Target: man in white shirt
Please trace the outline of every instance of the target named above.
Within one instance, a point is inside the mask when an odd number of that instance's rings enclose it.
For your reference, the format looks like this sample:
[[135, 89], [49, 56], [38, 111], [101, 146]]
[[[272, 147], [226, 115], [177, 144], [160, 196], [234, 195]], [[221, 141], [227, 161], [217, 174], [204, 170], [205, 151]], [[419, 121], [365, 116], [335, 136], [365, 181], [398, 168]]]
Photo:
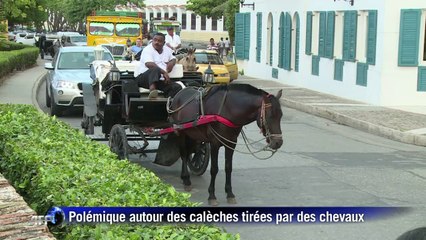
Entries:
[[165, 43], [165, 38], [164, 34], [160, 33], [156, 33], [152, 39], [152, 43], [143, 49], [141, 56], [140, 62], [136, 67], [134, 75], [139, 87], [146, 88], [150, 90], [149, 98], [155, 98], [159, 95], [157, 89], [162, 91], [167, 94], [168, 90], [176, 91], [176, 90], [170, 80], [168, 73], [170, 73], [176, 63], [176, 59], [173, 55], [171, 49], [167, 47], [164, 47]]
[[171, 49], [172, 49], [175, 54], [180, 47], [181, 49], [181, 41], [180, 37], [176, 34], [174, 32], [174, 28], [172, 27], [168, 27], [167, 30], [168, 34], [166, 36], [165, 41], [167, 46]]

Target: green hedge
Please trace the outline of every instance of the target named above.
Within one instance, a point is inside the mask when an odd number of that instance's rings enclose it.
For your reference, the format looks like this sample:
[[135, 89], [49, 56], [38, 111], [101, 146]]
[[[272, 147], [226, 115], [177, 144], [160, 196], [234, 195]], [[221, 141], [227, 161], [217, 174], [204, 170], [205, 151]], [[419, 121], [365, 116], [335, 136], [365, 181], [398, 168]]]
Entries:
[[[30, 105], [10, 105], [0, 105], [0, 170], [38, 214], [44, 214], [52, 206], [193, 206], [198, 205], [189, 201], [190, 194], [176, 192], [172, 186], [164, 183], [153, 173], [138, 165], [125, 161], [119, 161], [115, 155], [109, 151], [108, 146], [90, 140], [79, 131], [56, 119], [40, 113]], [[61, 228], [51, 229], [55, 236], [61, 239], [198, 239], [239, 239], [239, 235], [231, 235], [216, 227], [205, 225], [129, 225], [125, 224], [113, 225], [97, 224], [99, 225], [67, 225]]]
[[39, 53], [39, 49], [35, 47], [28, 46], [8, 41], [0, 40], [0, 78], [7, 75], [15, 70], [22, 70], [27, 68], [35, 64], [37, 60]]

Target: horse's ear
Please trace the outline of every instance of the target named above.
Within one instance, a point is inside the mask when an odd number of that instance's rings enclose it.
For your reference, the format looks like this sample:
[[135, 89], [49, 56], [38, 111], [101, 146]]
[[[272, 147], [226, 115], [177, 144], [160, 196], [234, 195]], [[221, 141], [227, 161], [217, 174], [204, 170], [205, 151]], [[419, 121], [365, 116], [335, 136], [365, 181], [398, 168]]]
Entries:
[[279, 90], [276, 96], [277, 100], [278, 98], [279, 100], [282, 95], [282, 90], [283, 89]]

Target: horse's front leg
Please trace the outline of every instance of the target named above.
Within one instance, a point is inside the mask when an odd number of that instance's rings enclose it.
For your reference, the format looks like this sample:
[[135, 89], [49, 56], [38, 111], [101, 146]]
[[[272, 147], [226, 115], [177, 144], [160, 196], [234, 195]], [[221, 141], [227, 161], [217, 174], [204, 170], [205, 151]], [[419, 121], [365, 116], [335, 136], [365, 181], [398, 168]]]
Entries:
[[235, 196], [232, 191], [231, 177], [232, 173], [233, 156], [234, 150], [231, 150], [236, 147], [235, 146], [235, 144], [231, 144], [233, 145], [229, 147], [233, 148], [232, 149], [225, 147], [225, 168], [226, 178], [225, 187], [225, 191], [227, 194], [227, 202], [230, 204], [235, 204], [237, 203], [235, 197]]
[[218, 158], [219, 146], [218, 146], [211, 144], [211, 169], [210, 167], [211, 179], [210, 184], [208, 190], [209, 193], [208, 204], [211, 205], [215, 206], [219, 204], [218, 203], [215, 194], [215, 181], [218, 171]]

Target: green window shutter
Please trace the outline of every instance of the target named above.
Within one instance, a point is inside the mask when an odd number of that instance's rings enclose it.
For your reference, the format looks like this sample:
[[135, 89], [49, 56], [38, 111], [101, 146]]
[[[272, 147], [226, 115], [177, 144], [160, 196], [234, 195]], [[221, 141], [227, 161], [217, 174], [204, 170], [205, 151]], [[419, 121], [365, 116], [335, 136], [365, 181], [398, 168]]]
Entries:
[[284, 46], [284, 19], [285, 17], [283, 12], [282, 11], [280, 15], [279, 32], [279, 53], [278, 67], [281, 68], [283, 67], [283, 60], [284, 50], [283, 52]]
[[295, 52], [295, 71], [298, 72], [299, 70], [299, 45], [300, 39], [300, 21], [298, 13], [296, 11], [295, 15], [296, 25], [296, 35]]
[[236, 13], [235, 16], [235, 50], [236, 58], [240, 59], [244, 59], [244, 13]]
[[419, 41], [421, 13], [421, 9], [402, 9], [401, 11], [400, 24], [399, 43], [398, 62], [398, 66], [418, 66]]
[[344, 61], [340, 59], [335, 59], [334, 68], [334, 80], [343, 81], [343, 71]]
[[262, 34], [262, 14], [263, 13], [259, 12], [257, 14], [257, 30], [256, 47], [256, 62], [260, 62], [261, 56], [261, 52]]
[[355, 61], [356, 53], [357, 21], [357, 11], [345, 11], [344, 16], [344, 20], [343, 41], [343, 60], [348, 61]]
[[362, 86], [367, 86], [367, 75], [368, 65], [367, 63], [363, 63], [357, 62], [357, 71], [356, 80], [356, 84]]
[[307, 12], [306, 25], [306, 37], [305, 52], [308, 56], [309, 55], [312, 53], [312, 17], [313, 15], [311, 11], [309, 11]]
[[321, 13], [320, 11], [319, 28], [319, 35], [318, 50], [318, 54], [320, 57], [324, 57], [325, 55], [325, 44], [326, 26], [326, 12], [322, 11]]
[[291, 17], [289, 13], [286, 13], [285, 15], [284, 34], [284, 57], [283, 68], [290, 71], [291, 67], [291, 33], [292, 31], [291, 30], [292, 26]]
[[278, 69], [276, 68], [272, 68], [272, 78], [278, 79]]
[[319, 65], [320, 57], [316, 55], [312, 55], [312, 65], [311, 74], [314, 75], [319, 76]]
[[333, 59], [334, 55], [334, 44], [335, 24], [335, 13], [334, 11], [330, 11], [328, 12], [327, 13], [327, 23], [325, 39], [325, 54], [324, 56], [328, 58]]
[[377, 10], [371, 10], [369, 11], [368, 12], [368, 17], [367, 44], [367, 63], [373, 65], [375, 65], [376, 55], [376, 51], [377, 31]]
[[270, 46], [270, 56], [269, 56], [270, 58], [269, 61], [271, 67], [273, 63], [273, 28], [274, 30], [273, 25], [273, 19], [271, 19], [271, 29], [270, 44], [269, 42]]
[[245, 14], [244, 17], [244, 59], [249, 59], [250, 47], [250, 22], [251, 16], [250, 18], [250, 13], [243, 13]]
[[417, 91], [426, 91], [426, 67], [422, 66], [420, 67], [418, 67], [418, 78]]

